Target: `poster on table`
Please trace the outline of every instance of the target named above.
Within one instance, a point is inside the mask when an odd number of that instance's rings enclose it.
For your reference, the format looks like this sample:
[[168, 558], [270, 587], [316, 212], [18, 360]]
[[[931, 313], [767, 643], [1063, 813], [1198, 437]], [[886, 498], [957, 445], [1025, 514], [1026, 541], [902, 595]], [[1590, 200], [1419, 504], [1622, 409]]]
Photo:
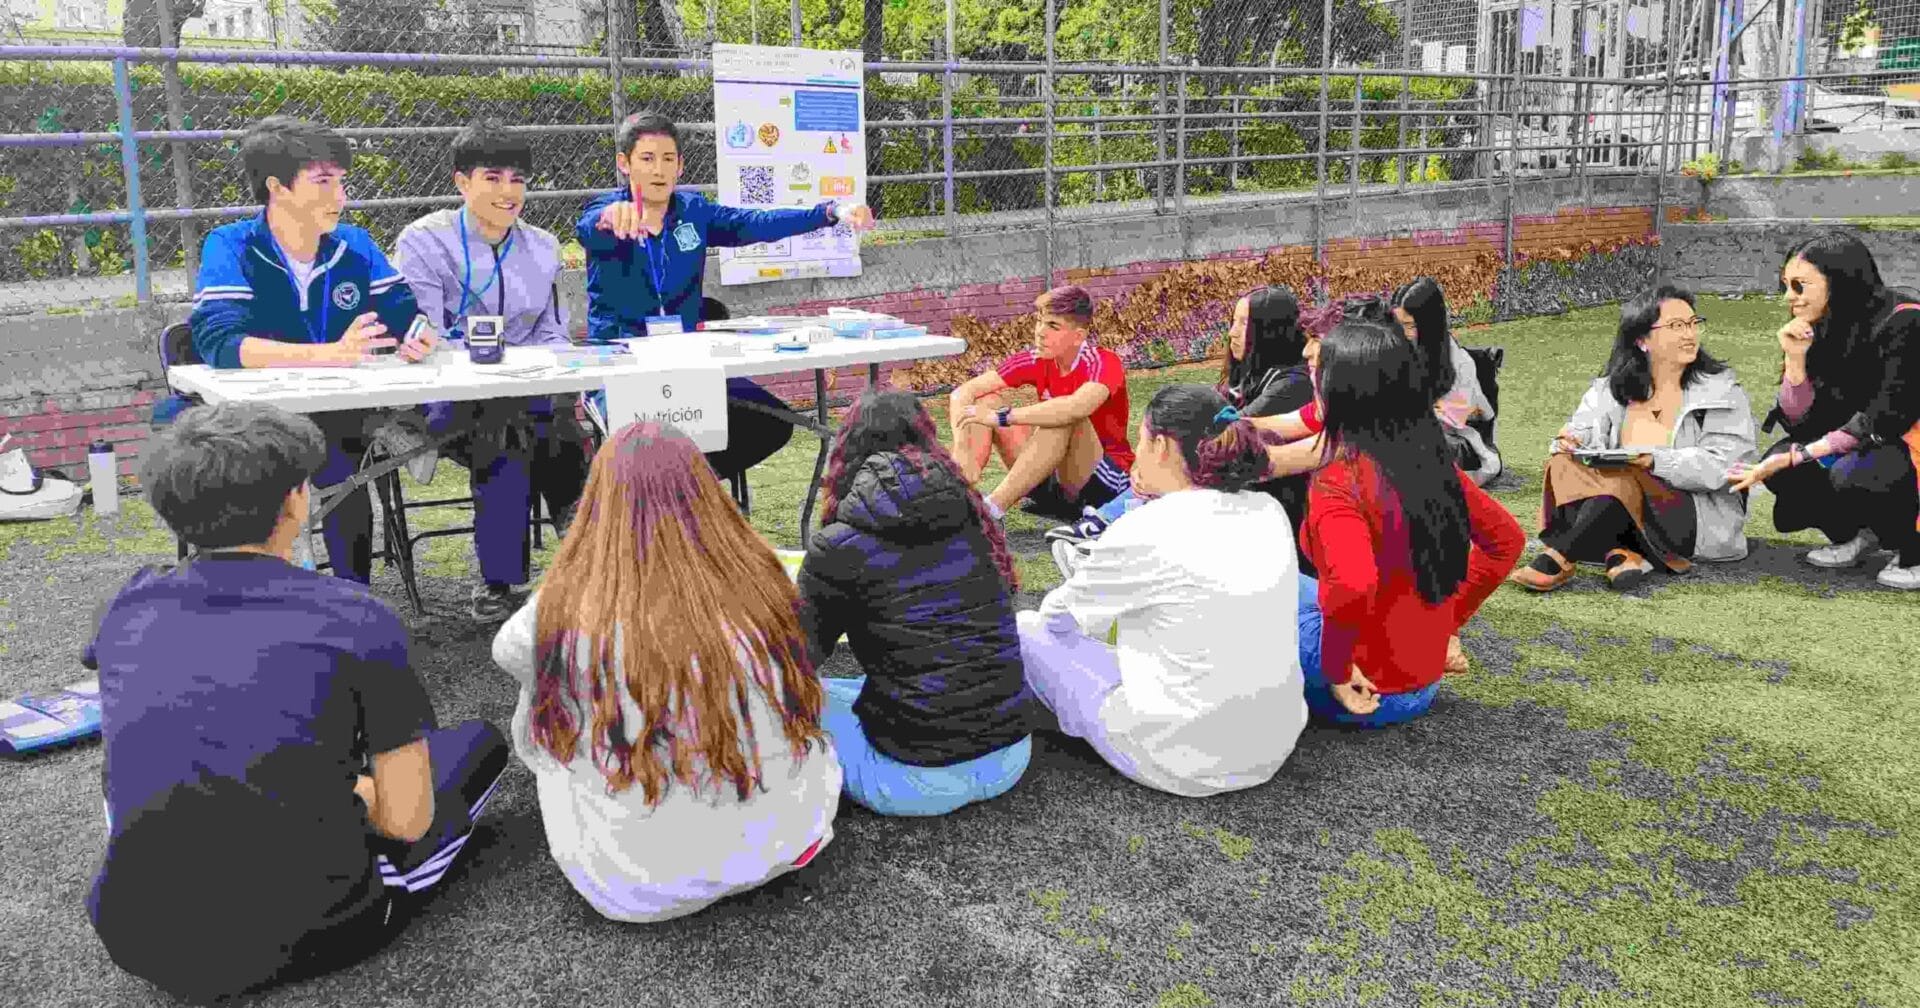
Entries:
[[[716, 44], [713, 55], [719, 202], [746, 208], [810, 207], [828, 199], [847, 205], [866, 202], [866, 163], [862, 53], [786, 47]], [[843, 224], [776, 242], [719, 250], [721, 284], [730, 285], [803, 278], [859, 276], [861, 269], [858, 238]]]

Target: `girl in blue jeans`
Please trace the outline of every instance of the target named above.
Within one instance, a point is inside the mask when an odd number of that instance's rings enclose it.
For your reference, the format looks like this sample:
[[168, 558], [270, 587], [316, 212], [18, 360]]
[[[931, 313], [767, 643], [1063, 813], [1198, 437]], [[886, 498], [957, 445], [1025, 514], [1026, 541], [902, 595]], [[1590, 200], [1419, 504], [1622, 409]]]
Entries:
[[907, 392], [869, 390], [849, 409], [834, 445], [825, 486], [822, 528], [812, 537], [798, 577], [802, 621], [816, 665], [826, 661], [844, 635], [866, 675], [851, 679], [827, 679], [822, 722], [842, 760], [846, 796], [874, 811], [889, 815], [941, 815], [1006, 792], [1021, 778], [1031, 757], [1030, 734], [1041, 712], [1026, 684], [1012, 605], [1017, 580], [999, 522], [987, 518], [984, 502], [960, 474], [919, 401]]

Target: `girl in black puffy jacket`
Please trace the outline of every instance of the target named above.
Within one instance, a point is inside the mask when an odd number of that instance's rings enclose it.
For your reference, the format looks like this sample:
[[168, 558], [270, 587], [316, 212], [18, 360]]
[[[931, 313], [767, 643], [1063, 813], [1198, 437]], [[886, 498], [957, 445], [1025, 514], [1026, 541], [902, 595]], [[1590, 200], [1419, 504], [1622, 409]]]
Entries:
[[1001, 529], [938, 440], [932, 421], [916, 398], [905, 392], [868, 390], [849, 411], [835, 442], [825, 487], [823, 527], [812, 537], [799, 576], [802, 616], [816, 664], [830, 656], [843, 634], [866, 675], [825, 681], [827, 699], [822, 718], [845, 767], [845, 793], [859, 804], [887, 815], [940, 815], [1008, 791], [1028, 767], [1037, 702], [1025, 684], [1012, 604], [1017, 580]]

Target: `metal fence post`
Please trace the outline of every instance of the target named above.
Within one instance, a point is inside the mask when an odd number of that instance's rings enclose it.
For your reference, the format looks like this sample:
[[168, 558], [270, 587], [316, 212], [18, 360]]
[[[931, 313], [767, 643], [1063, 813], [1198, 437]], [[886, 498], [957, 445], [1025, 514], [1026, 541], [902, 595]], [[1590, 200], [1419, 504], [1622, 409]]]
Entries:
[[[1176, 214], [1184, 217], [1187, 186], [1186, 170], [1187, 148], [1187, 99], [1188, 75], [1183, 68], [1176, 79], [1177, 92], [1176, 101], [1175, 208]], [[1183, 220], [1182, 235], [1185, 230]]]
[[[173, 176], [177, 207], [182, 210], [193, 209], [194, 202], [191, 181], [191, 159], [186, 144], [177, 142], [168, 145], [171, 172]], [[187, 130], [183, 93], [179, 77], [177, 59], [161, 63], [161, 68], [169, 128], [175, 131]], [[189, 220], [183, 219], [177, 224], [190, 296], [198, 271], [200, 250], [195, 225]], [[178, 47], [178, 38], [169, 0], [157, 0], [157, 9], [160, 21], [160, 43], [163, 48], [174, 49]]]
[[[1319, 92], [1319, 139], [1316, 149], [1316, 197], [1314, 217], [1314, 237], [1313, 256], [1316, 270], [1323, 265], [1326, 241], [1325, 226], [1325, 207], [1327, 192], [1327, 143], [1330, 130], [1329, 113], [1329, 84], [1328, 75], [1331, 64], [1331, 39], [1333, 0], [1323, 0], [1323, 17], [1320, 56], [1321, 80]], [[1330, 293], [1322, 287], [1316, 301], [1323, 304]]]
[[1048, 289], [1054, 286], [1055, 259], [1054, 157], [1055, 125], [1054, 121], [1056, 0], [1045, 0], [1045, 69], [1043, 77], [1044, 153], [1043, 179], [1045, 219], [1044, 255]]
[[1351, 209], [1357, 221], [1357, 203], [1359, 179], [1361, 170], [1363, 77], [1356, 66], [1353, 82], [1354, 90], [1350, 144], [1349, 183]]
[[[1404, 151], [1407, 147], [1407, 119], [1409, 112], [1409, 95], [1411, 87], [1411, 76], [1403, 76], [1397, 118], [1396, 151]], [[1396, 192], [1405, 192], [1410, 171], [1422, 161], [1421, 157], [1416, 155], [1410, 161], [1408, 155], [1396, 153], [1395, 158]], [[1424, 138], [1420, 145], [1424, 147]]]
[[1652, 234], [1656, 240], [1660, 239], [1665, 211], [1665, 192], [1670, 162], [1676, 153], [1672, 129], [1673, 105], [1679, 46], [1675, 37], [1675, 29], [1678, 19], [1678, 4], [1669, 3], [1667, 21], [1663, 29], [1667, 66], [1661, 117], [1660, 138], [1654, 174], [1656, 186], [1652, 227]]
[[1516, 53], [1513, 75], [1513, 86], [1509, 102], [1509, 156], [1507, 164], [1507, 190], [1505, 202], [1505, 217], [1503, 233], [1503, 269], [1512, 270], [1514, 263], [1514, 240], [1519, 152], [1520, 122], [1520, 108], [1525, 87], [1523, 64]]
[[622, 63], [624, 25], [621, 13], [624, 0], [606, 0], [607, 45], [611, 79], [611, 108], [616, 125], [625, 118], [624, 71]]
[[1159, 0], [1159, 14], [1158, 65], [1160, 72], [1156, 74], [1157, 99], [1155, 109], [1156, 159], [1157, 165], [1155, 172], [1155, 212], [1162, 215], [1165, 211], [1165, 188], [1167, 152], [1166, 118], [1167, 114], [1167, 83], [1165, 70], [1169, 61], [1169, 25], [1170, 21], [1169, 0]]
[[1241, 121], [1238, 117], [1242, 110], [1242, 101], [1237, 93], [1232, 100], [1231, 109], [1234, 115], [1231, 123], [1229, 177], [1229, 189], [1237, 189], [1239, 176], [1241, 149]]
[[132, 104], [132, 94], [127, 63], [124, 58], [114, 58], [112, 68], [118, 111], [118, 130], [121, 148], [121, 158], [130, 216], [129, 233], [135, 273], [136, 298], [141, 307], [150, 306], [153, 302], [145, 211], [140, 186], [138, 145], [136, 140]]
[[[1104, 163], [1100, 104], [1096, 101], [1092, 107], [1092, 113], [1095, 120], [1093, 124], [1093, 161], [1096, 166]], [[1106, 197], [1105, 171], [1096, 171], [1094, 177], [1094, 202], [1104, 202]]]
[[790, 0], [790, 30], [791, 46], [798, 47], [802, 45], [802, 21], [800, 0]]
[[956, 57], [955, 48], [955, 14], [952, 0], [945, 4], [945, 37], [946, 51], [942, 78], [943, 188], [947, 237], [955, 237], [958, 231], [957, 210], [955, 203], [953, 101], [954, 70]]

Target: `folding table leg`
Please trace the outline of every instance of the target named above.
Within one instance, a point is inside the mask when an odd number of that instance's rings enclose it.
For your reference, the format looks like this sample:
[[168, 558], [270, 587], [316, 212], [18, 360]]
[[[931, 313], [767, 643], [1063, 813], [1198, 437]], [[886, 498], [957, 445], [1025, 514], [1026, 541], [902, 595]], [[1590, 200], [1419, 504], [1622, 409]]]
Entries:
[[800, 519], [800, 534], [803, 542], [806, 540], [824, 469], [831, 447], [832, 433], [828, 427], [829, 418], [824, 369], [814, 369], [814, 376], [816, 418], [819, 425], [818, 433], [820, 444], [811, 480], [803, 504]]
[[414, 553], [405, 516], [404, 501], [398, 483], [398, 472], [390, 472], [376, 479], [382, 503], [388, 560], [390, 565], [398, 568], [409, 603], [417, 614], [425, 614], [426, 610], [418, 586]]

